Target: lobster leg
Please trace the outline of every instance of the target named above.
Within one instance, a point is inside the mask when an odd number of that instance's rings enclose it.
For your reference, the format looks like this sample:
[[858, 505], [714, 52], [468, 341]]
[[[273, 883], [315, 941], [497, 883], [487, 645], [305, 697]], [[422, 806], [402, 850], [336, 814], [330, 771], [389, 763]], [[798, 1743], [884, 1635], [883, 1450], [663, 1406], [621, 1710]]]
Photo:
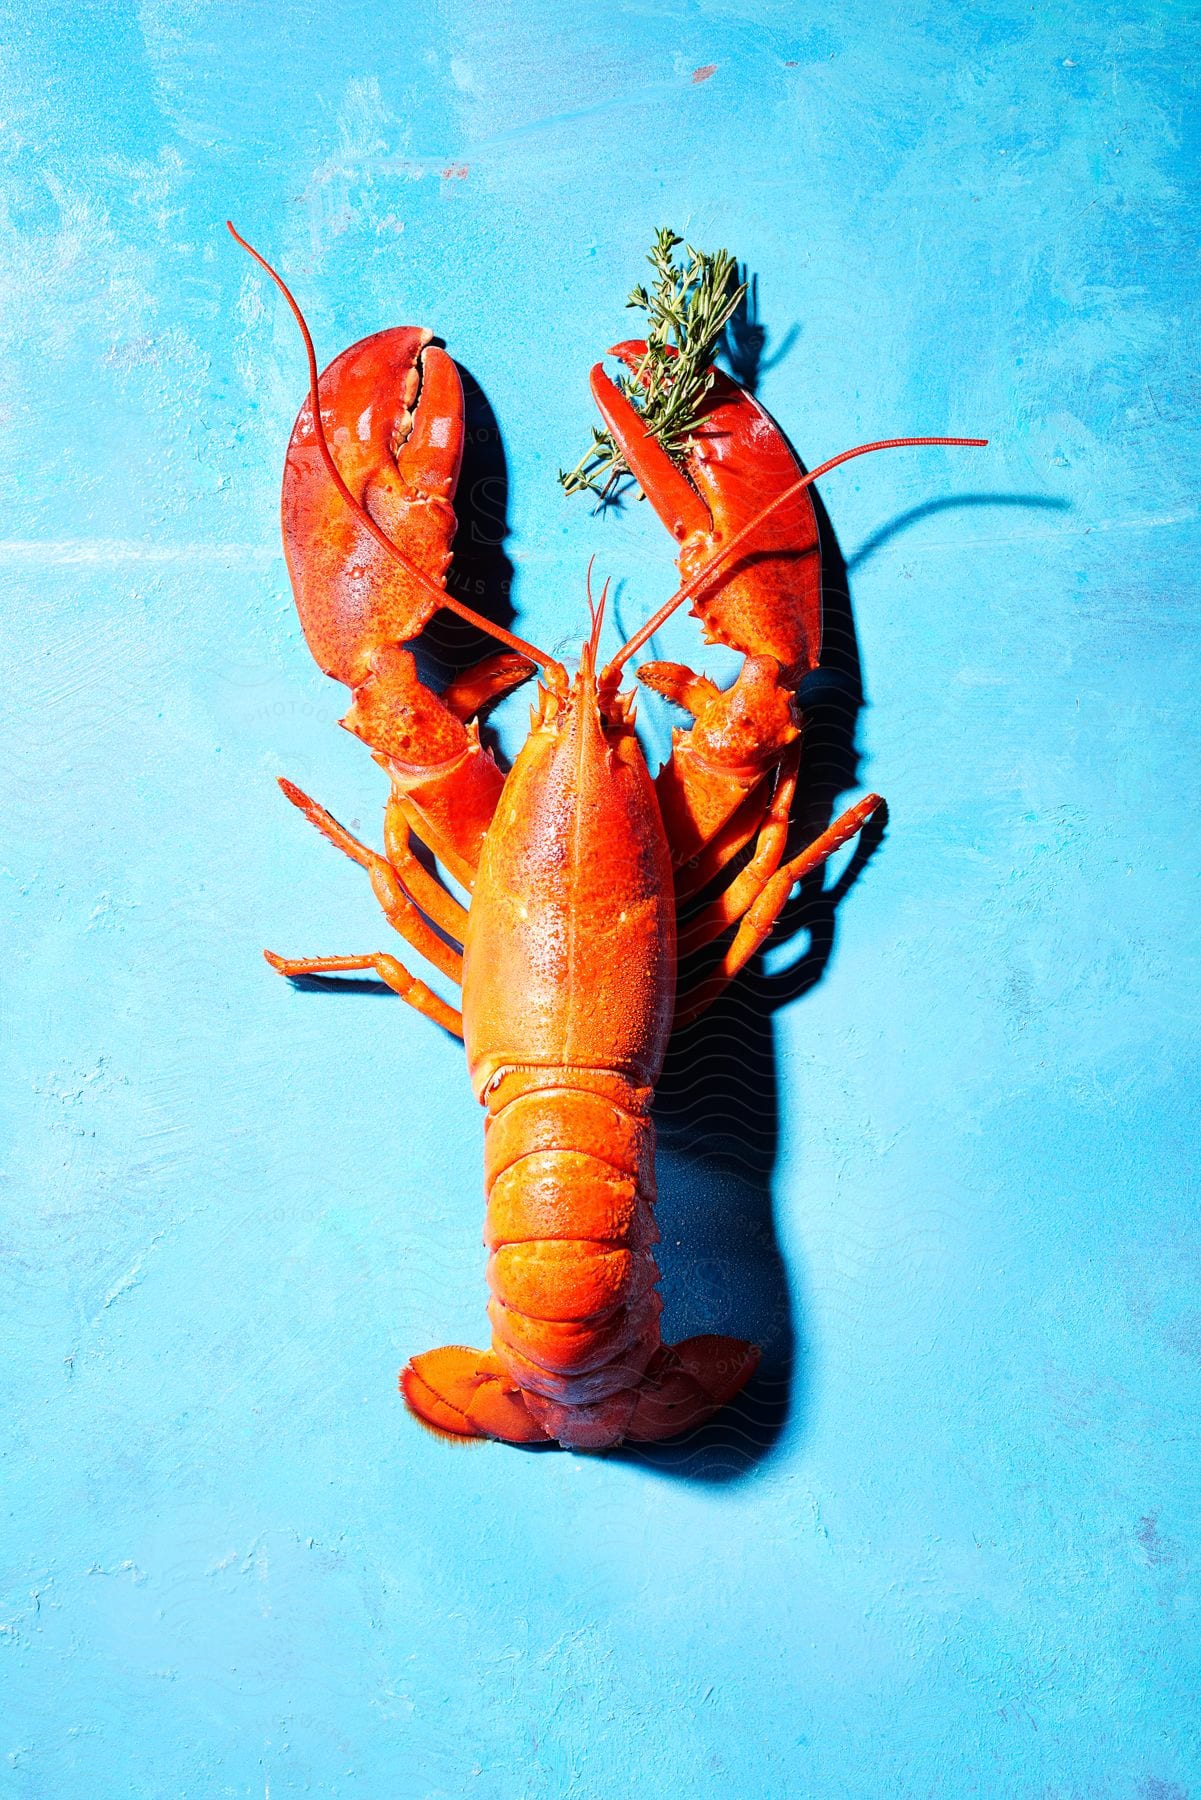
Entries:
[[881, 796], [873, 794], [846, 811], [808, 847], [766, 879], [744, 913], [739, 929], [717, 968], [697, 986], [680, 997], [676, 1012], [675, 1026], [690, 1024], [706, 1010], [746, 965], [773, 930], [795, 884], [820, 867], [836, 851], [858, 833], [883, 804]]
[[690, 899], [710, 884], [753, 839], [762, 825], [768, 803], [768, 787], [765, 781], [760, 786], [697, 855], [679, 866], [675, 873], [675, 891], [677, 903]]
[[[696, 862], [743, 812], [755, 819], [755, 830], [762, 818], [769, 790], [765, 782], [799, 733], [792, 714], [789, 691], [781, 685], [779, 665], [769, 657], [748, 657], [732, 686], [726, 692], [678, 664], [646, 663], [637, 670], [638, 681], [694, 714], [691, 731], [673, 730], [673, 752], [656, 779], [656, 791], [675, 866]], [[758, 814], [746, 805], [757, 792], [761, 796]]]
[[382, 862], [391, 867], [409, 897], [442, 930], [462, 944], [468, 912], [421, 864], [413, 853], [407, 821], [391, 801], [385, 816], [386, 859], [380, 857], [353, 837], [326, 809], [306, 795], [291, 782], [281, 778], [280, 785], [286, 796], [330, 842], [369, 871]]
[[[503, 786], [503, 776], [479, 739], [478, 716], [491, 701], [528, 679], [532, 666], [525, 657], [505, 652], [485, 658], [459, 674], [437, 698], [413, 679], [411, 712], [422, 714], [417, 738], [426, 742], [446, 736], [453, 752], [443, 765], [418, 771], [377, 749], [375, 759], [390, 777], [392, 789], [387, 808], [384, 837], [389, 857], [409, 888], [409, 872], [413, 875], [412, 895], [441, 926], [436, 893], [445, 891], [416, 861], [407, 845], [413, 831], [468, 892], [472, 889], [482, 840]], [[358, 693], [345, 723], [372, 742], [376, 741], [359, 727], [364, 708]], [[457, 901], [449, 901], [462, 916], [458, 924], [465, 925], [465, 915]], [[462, 930], [451, 926], [452, 934], [462, 941]]]
[[286, 796], [327, 839], [367, 870], [376, 897], [390, 925], [414, 948], [443, 973], [461, 986], [462, 958], [430, 926], [402, 886], [390, 862], [359, 842], [322, 807], [289, 781], [281, 780], [280, 784]]
[[398, 875], [405, 890], [426, 915], [443, 931], [460, 944], [464, 941], [468, 911], [418, 859], [412, 848], [412, 834], [409, 823], [399, 805], [390, 797], [385, 811], [384, 840], [387, 859]]
[[528, 678], [534, 665], [513, 653], [486, 658], [456, 678], [442, 695], [436, 695], [420, 681], [412, 653], [396, 645], [380, 647], [373, 655], [371, 675], [358, 685], [343, 724], [367, 744], [391, 781], [390, 811], [395, 809], [458, 882], [471, 891], [483, 841], [505, 780], [491, 754], [481, 744], [477, 720], [484, 705]]
[[371, 970], [389, 987], [417, 1010], [460, 1039], [463, 1035], [462, 1015], [445, 1002], [392, 956], [383, 952], [360, 956], [333, 956], [310, 958], [285, 959], [267, 950], [265, 959], [280, 973], [290, 978]]
[[681, 955], [689, 954], [710, 943], [741, 918], [779, 865], [786, 844], [791, 808], [796, 788], [800, 752], [794, 744], [785, 752], [769, 806], [763, 817], [754, 854], [746, 866], [717, 898], [681, 929], [678, 944]]

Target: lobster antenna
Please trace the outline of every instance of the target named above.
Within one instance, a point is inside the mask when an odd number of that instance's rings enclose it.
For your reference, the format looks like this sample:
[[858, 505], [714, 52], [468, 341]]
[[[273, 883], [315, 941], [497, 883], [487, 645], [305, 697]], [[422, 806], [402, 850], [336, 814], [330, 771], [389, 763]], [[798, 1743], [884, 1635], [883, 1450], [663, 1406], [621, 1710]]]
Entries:
[[484, 633], [525, 657], [549, 673], [560, 668], [553, 658], [514, 634], [493, 623], [458, 600], [421, 571], [382, 529], [350, 491], [335, 463], [329, 448], [321, 415], [317, 363], [312, 338], [300, 307], [282, 278], [260, 253], [249, 244], [227, 219], [227, 228], [234, 239], [259, 265], [276, 285], [287, 303], [300, 329], [308, 361], [310, 400], [316, 443], [327, 471], [338, 492], [375, 540], [428, 596]]
[[591, 621], [591, 629], [587, 645], [590, 662], [594, 669], [599, 639], [610, 582], [606, 578], [598, 604], [593, 602], [591, 586], [591, 574], [596, 559], [595, 554], [590, 558], [586, 574], [586, 587], [587, 599]]
[[608, 577], [603, 585], [591, 640], [591, 648], [594, 660], [599, 646], [599, 639], [604, 617], [607, 598], [611, 581]]
[[742, 546], [771, 513], [838, 465], [861, 455], [884, 449], [931, 445], [985, 447], [989, 440], [945, 437], [909, 437], [873, 442], [844, 451], [822, 464], [777, 495], [717, 551], [713, 557], [646, 621], [609, 662], [600, 679], [603, 683], [615, 680], [623, 666], [681, 605], [703, 593], [732, 552]]

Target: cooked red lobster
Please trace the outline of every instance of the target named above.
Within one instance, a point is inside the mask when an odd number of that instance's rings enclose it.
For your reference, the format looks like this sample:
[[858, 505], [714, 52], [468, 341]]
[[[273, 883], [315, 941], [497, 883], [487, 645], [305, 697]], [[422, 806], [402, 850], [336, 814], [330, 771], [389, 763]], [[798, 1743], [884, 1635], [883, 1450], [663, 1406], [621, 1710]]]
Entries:
[[[311, 383], [287, 448], [281, 505], [285, 553], [304, 633], [318, 665], [353, 691], [345, 723], [390, 777], [382, 855], [364, 845], [288, 781], [282, 790], [330, 841], [365, 868], [389, 925], [463, 993], [459, 1013], [390, 954], [286, 958], [267, 952], [270, 964], [289, 977], [368, 970], [465, 1045], [472, 1087], [484, 1107], [490, 1350], [448, 1347], [414, 1356], [399, 1378], [408, 1408], [440, 1433], [591, 1450], [670, 1437], [700, 1425], [743, 1388], [759, 1357], [751, 1343], [711, 1334], [668, 1346], [660, 1336], [652, 1099], [672, 1027], [701, 1013], [765, 942], [796, 883], [857, 832], [882, 802], [869, 794], [798, 855], [783, 860], [800, 753], [795, 685], [820, 660], [822, 613], [818, 532], [808, 486], [831, 467], [863, 451], [909, 444], [981, 444], [979, 439], [911, 438], [858, 447], [803, 475], [778, 427], [747, 392], [716, 372], [683, 471], [646, 431], [638, 411], [597, 364], [591, 391], [635, 478], [678, 544], [683, 585], [602, 669], [597, 668], [602, 596], [574, 673], [446, 592], [465, 426], [457, 366], [424, 329], [388, 328], [348, 348], [320, 375], [300, 308], [273, 269], [234, 233], [282, 290], [305, 339]], [[727, 691], [681, 664], [643, 663], [636, 677], [693, 716], [653, 780], [634, 731], [634, 695], [620, 687], [624, 666], [673, 610], [689, 601], [707, 636], [743, 653], [741, 671]], [[506, 646], [435, 693], [422, 682], [409, 645], [443, 606]], [[541, 669], [530, 734], [506, 775], [479, 737], [480, 709]], [[729, 938], [701, 985], [677, 994], [677, 958]], [[466, 908], [417, 856], [415, 836], [471, 897]], [[677, 909], [719, 881], [744, 851], [739, 871], [677, 926]], [[644, 346], [626, 342], [612, 352], [636, 368]]]

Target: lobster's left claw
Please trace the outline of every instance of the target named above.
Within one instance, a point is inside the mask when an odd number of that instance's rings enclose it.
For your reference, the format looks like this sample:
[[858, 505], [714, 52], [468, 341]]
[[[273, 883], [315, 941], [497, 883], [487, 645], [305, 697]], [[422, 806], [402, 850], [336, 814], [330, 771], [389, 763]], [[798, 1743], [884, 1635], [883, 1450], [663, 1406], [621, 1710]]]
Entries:
[[[422, 572], [440, 585], [449, 564], [456, 521], [452, 505], [461, 465], [464, 435], [462, 387], [456, 366], [446, 352], [432, 345], [430, 331], [401, 326], [374, 334], [340, 354], [321, 375], [319, 387], [326, 433], [341, 474], [352, 494]], [[331, 483], [316, 439], [311, 407], [306, 402], [297, 416], [286, 458], [282, 498], [282, 518], [285, 553], [303, 629], [314, 658], [326, 673], [354, 688], [366, 677], [375, 647], [414, 639], [436, 609], [435, 603], [377, 543]]]
[[[639, 680], [694, 714], [692, 732], [673, 732], [673, 753], [655, 782], [675, 865], [693, 863], [759, 789], [758, 812], [768, 803], [765, 781], [798, 733], [790, 706], [799, 676], [817, 666], [822, 645], [821, 571], [816, 518], [808, 489], [790, 495], [755, 528], [752, 523], [768, 502], [800, 482], [802, 472], [783, 434], [755, 399], [716, 369], [681, 468], [658, 443], [633, 405], [598, 364], [591, 373], [591, 392], [636, 481], [679, 546], [677, 565], [685, 582], [703, 570], [729, 541], [750, 525], [753, 533], [719, 578], [698, 596], [691, 610], [700, 618], [706, 638], [739, 649], [746, 659], [736, 682], [724, 692], [678, 664], [650, 663], [638, 669]], [[645, 343], [625, 341], [611, 351], [636, 372], [646, 350]]]
[[[648, 432], [639, 414], [598, 364], [591, 373], [591, 391], [606, 424], [619, 442], [633, 475], [679, 546], [678, 567], [685, 581], [698, 572], [722, 546], [757, 515], [769, 499], [800, 480], [802, 471], [780, 429], [753, 397], [716, 368], [682, 471]], [[694, 605], [709, 640], [722, 642], [749, 656], [769, 655], [780, 664], [786, 683], [818, 665], [822, 625], [820, 562], [816, 519], [809, 491], [804, 489], [766, 518], [719, 585]], [[645, 343], [627, 340], [610, 351], [634, 371], [645, 353]]]

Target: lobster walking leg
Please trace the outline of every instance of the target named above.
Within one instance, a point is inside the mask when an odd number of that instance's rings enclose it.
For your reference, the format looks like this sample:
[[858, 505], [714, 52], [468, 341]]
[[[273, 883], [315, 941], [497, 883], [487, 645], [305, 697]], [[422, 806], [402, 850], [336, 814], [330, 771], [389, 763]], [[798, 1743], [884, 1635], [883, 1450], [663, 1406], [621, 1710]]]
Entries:
[[[474, 863], [466, 867], [461, 844], [448, 843], [410, 801], [407, 785], [392, 768], [393, 784], [385, 811], [384, 838], [387, 862], [410, 898], [432, 922], [460, 944], [465, 940], [467, 910], [419, 860], [411, 847], [416, 823], [431, 849], [470, 887], [474, 874]], [[528, 679], [531, 667], [526, 658], [509, 653], [487, 657], [458, 675], [438, 698], [440, 706], [463, 726], [473, 729], [479, 714], [492, 700]], [[325, 828], [330, 816], [320, 808], [310, 815], [313, 823], [357, 861], [362, 848], [339, 826], [336, 838]], [[389, 759], [381, 753], [376, 759], [387, 772], [390, 768]], [[290, 784], [281, 784], [291, 799]]]
[[408, 894], [432, 922], [460, 944], [464, 941], [468, 914], [466, 909], [418, 859], [412, 848], [412, 834], [409, 823], [400, 807], [390, 798], [385, 810], [384, 839], [387, 858]]
[[286, 796], [327, 839], [367, 870], [373, 890], [390, 925], [414, 948], [443, 973], [461, 986], [462, 962], [460, 954], [444, 942], [426, 921], [402, 886], [393, 867], [386, 859], [362, 844], [322, 807], [289, 781], [281, 780], [280, 785]]
[[675, 866], [695, 862], [737, 817], [754, 818], [756, 830], [768, 803], [771, 778], [787, 748], [800, 736], [790, 708], [790, 690], [781, 685], [779, 665], [771, 657], [747, 657], [734, 683], [726, 691], [677, 664], [645, 663], [636, 671], [639, 681], [694, 714], [691, 730], [673, 732], [673, 752], [656, 779], [656, 791]]
[[469, 891], [473, 887], [479, 848], [462, 834], [461, 813], [470, 809], [465, 804], [483, 784], [483, 803], [490, 801], [494, 765], [479, 743], [477, 721], [483, 710], [494, 700], [529, 679], [533, 667], [526, 657], [506, 652], [486, 657], [457, 675], [437, 698], [441, 709], [464, 728], [467, 751], [461, 761], [467, 773], [436, 774], [418, 782], [383, 755], [375, 757], [393, 781], [385, 815], [384, 838], [388, 858], [409, 894], [434, 922], [462, 943], [468, 912], [416, 858], [410, 844], [415, 833]]
[[678, 942], [681, 954], [688, 954], [709, 944], [743, 916], [765, 883], [778, 867], [784, 851], [799, 767], [799, 751], [795, 745], [785, 752], [770, 803], [762, 821], [754, 854], [746, 866], [722, 893], [681, 930]]
[[728, 865], [755, 837], [762, 825], [769, 802], [769, 785], [765, 780], [698, 853], [676, 868], [674, 886], [677, 903], [691, 899], [717, 878]]
[[695, 988], [680, 997], [676, 1012], [676, 1026], [689, 1024], [707, 1010], [763, 944], [779, 918], [795, 884], [814, 871], [862, 829], [883, 804], [881, 796], [873, 794], [846, 811], [808, 847], [768, 878], [746, 911], [734, 939], [718, 967]]
[[469, 891], [473, 888], [482, 840], [495, 812], [504, 778], [490, 753], [481, 744], [477, 720], [484, 705], [529, 678], [533, 666], [528, 659], [510, 653], [489, 657], [463, 672], [437, 697], [420, 682], [411, 652], [395, 648], [378, 652], [374, 661], [379, 678], [361, 684], [343, 723], [366, 742], [391, 781], [389, 814], [402, 817], [456, 880]]
[[417, 1010], [454, 1035], [463, 1038], [462, 1015], [445, 1002], [390, 954], [381, 952], [360, 956], [331, 956], [311, 958], [285, 959], [269, 951], [264, 953], [266, 960], [280, 973], [290, 978], [371, 970], [389, 987]]

